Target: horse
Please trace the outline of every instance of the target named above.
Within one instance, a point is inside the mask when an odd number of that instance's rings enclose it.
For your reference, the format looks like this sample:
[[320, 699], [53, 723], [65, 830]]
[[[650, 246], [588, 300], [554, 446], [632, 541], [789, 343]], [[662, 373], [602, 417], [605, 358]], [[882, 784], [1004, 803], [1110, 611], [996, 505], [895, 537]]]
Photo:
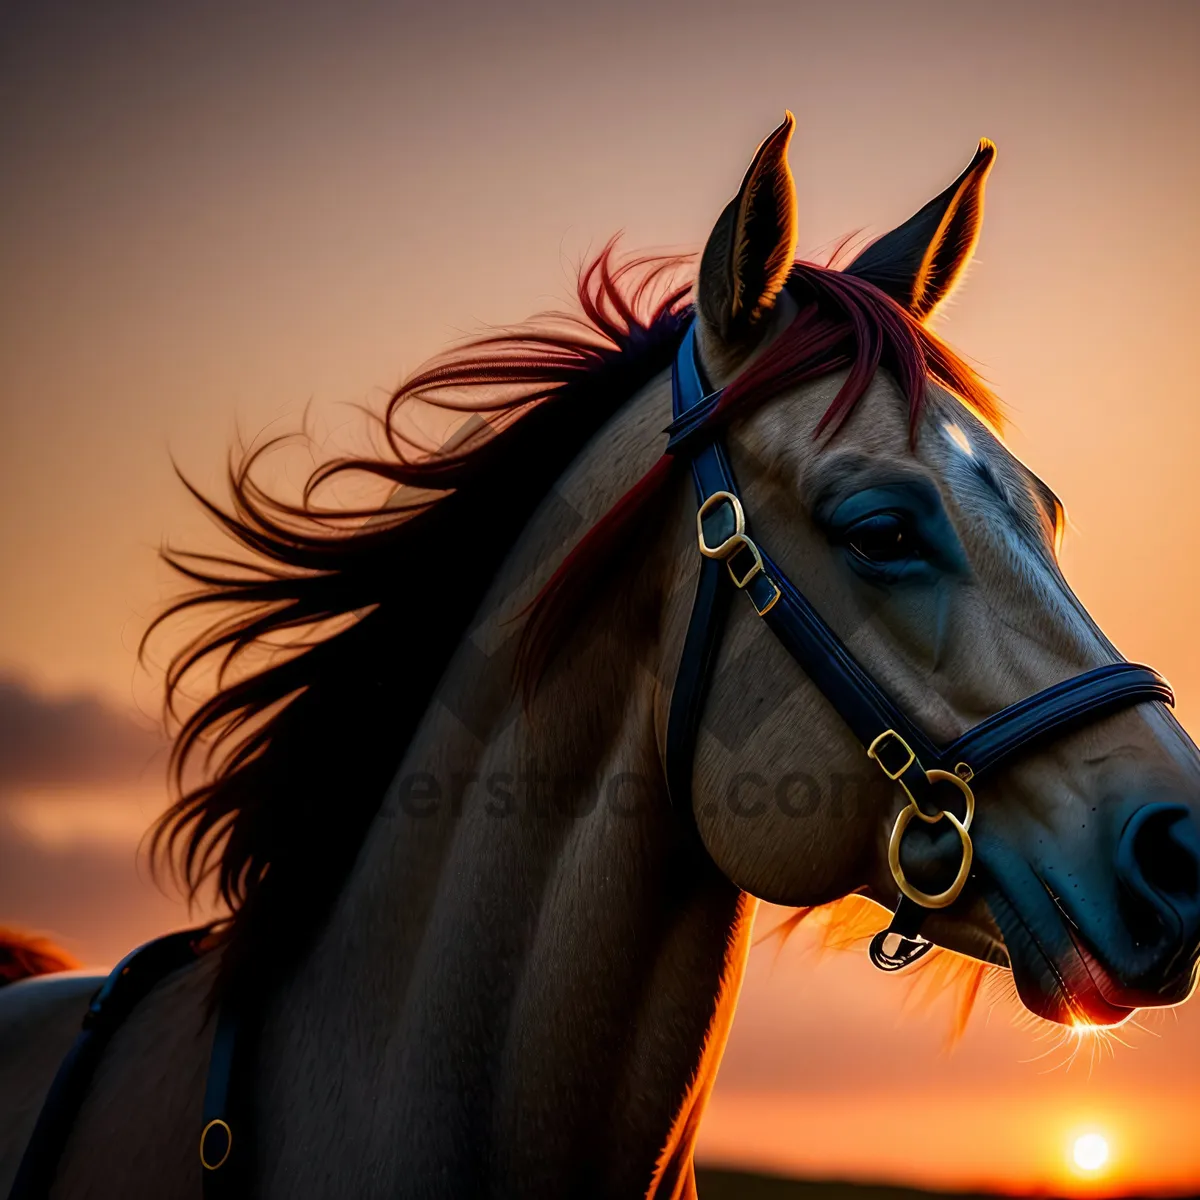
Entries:
[[[53, 1197], [200, 1196], [196, 1143], [216, 1015], [234, 1004], [254, 1019], [240, 1074], [252, 1153], [246, 1193], [267, 1197], [695, 1197], [694, 1144], [734, 1016], [759, 903], [808, 908], [855, 895], [888, 907], [917, 896], [924, 942], [1011, 971], [1021, 1002], [1040, 1018], [1079, 1028], [1120, 1024], [1139, 1008], [1179, 1004], [1191, 994], [1200, 940], [1200, 754], [1156, 693], [1061, 728], [978, 781], [978, 811], [917, 812], [906, 763], [864, 744], [761, 617], [779, 596], [729, 605], [707, 656], [686, 769], [670, 764], [671, 712], [711, 551], [772, 549], [731, 576], [793, 580], [872, 680], [938, 744], [1081, 675], [1125, 668], [1058, 568], [1065, 510], [1055, 494], [1004, 446], [999, 402], [928, 324], [962, 278], [980, 234], [991, 142], [937, 198], [842, 266], [797, 261], [798, 209], [787, 158], [792, 114], [762, 143], [693, 269], [685, 262], [617, 255], [611, 242], [580, 274], [581, 312], [487, 335], [436, 358], [394, 393], [372, 451], [319, 465], [300, 500], [276, 497], [257, 481], [258, 449], [233, 464], [228, 503], [198, 497], [240, 549], [225, 556], [172, 555], [193, 586], [171, 612], [215, 614], [170, 665], [167, 695], [206, 679], [210, 689], [182, 719], [173, 761], [179, 793], [154, 836], [193, 893], [212, 885], [231, 908], [204, 954], [160, 980], [111, 1037], [56, 1168]], [[45, 978], [0, 989], [0, 1188], [7, 1185], [93, 979]], [[732, 522], [718, 547], [692, 492], [690, 447], [720, 437], [740, 489], [717, 504]], [[673, 403], [684, 342], [712, 393], [683, 423]], [[346, 477], [379, 486], [381, 498], [337, 507], [324, 488]], [[443, 446], [422, 444], [416, 410], [445, 415]], [[938, 794], [973, 796], [965, 770]]]

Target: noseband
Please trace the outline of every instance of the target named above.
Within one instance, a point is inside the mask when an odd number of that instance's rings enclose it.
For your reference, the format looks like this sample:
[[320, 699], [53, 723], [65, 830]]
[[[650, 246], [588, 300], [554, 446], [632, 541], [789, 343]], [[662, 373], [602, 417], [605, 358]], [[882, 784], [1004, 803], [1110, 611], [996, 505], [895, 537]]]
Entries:
[[[1152, 669], [1125, 661], [1103, 666], [1051, 686], [988, 717], [947, 745], [938, 746], [908, 717], [853, 656], [843, 642], [748, 532], [744, 509], [722, 439], [696, 433], [718, 404], [722, 390], [706, 392], [697, 363], [694, 322], [682, 339], [673, 368], [673, 418], [667, 452], [689, 457], [698, 498], [697, 529], [702, 568], [669, 713], [666, 755], [667, 780], [674, 804], [691, 814], [691, 775], [699, 723], [731, 595], [740, 591], [865, 748], [866, 755], [907, 797], [889, 839], [889, 865], [900, 896], [890, 926], [872, 939], [869, 957], [878, 968], [892, 972], [915, 962], [933, 946], [919, 933], [929, 911], [947, 907], [958, 899], [972, 872], [973, 852], [970, 830], [975, 810], [974, 787], [1016, 755], [1117, 710], [1143, 702], [1175, 703], [1170, 685]], [[947, 820], [961, 841], [960, 864], [952, 885], [931, 895], [908, 881], [899, 856], [905, 833], [913, 819], [932, 825]], [[948, 786], [964, 808], [961, 818], [942, 801]]]

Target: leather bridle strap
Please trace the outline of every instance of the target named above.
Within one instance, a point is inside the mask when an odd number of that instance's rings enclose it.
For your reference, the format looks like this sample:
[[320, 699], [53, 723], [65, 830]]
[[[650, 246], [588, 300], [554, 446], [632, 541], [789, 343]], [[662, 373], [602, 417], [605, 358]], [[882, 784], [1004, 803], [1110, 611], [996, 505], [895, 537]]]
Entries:
[[[196, 962], [211, 946], [212, 925], [171, 933], [140, 946], [120, 961], [91, 999], [79, 1036], [62, 1062], [47, 1094], [8, 1195], [8, 1200], [48, 1200], [65, 1147], [100, 1062], [113, 1035], [136, 1008], [167, 976]], [[235, 1200], [245, 1195], [249, 1153], [245, 1098], [239, 1097], [234, 1067], [249, 1054], [240, 1008], [225, 1002], [220, 1006], [210, 1058], [199, 1148], [203, 1200]], [[232, 1127], [239, 1130], [239, 1147], [234, 1151]]]
[[941, 751], [943, 761], [967, 761], [973, 766], [976, 777], [994, 768], [1017, 753], [1083, 723], [1137, 703], [1156, 701], [1173, 706], [1176, 699], [1169, 683], [1152, 668], [1128, 662], [1121, 662], [1097, 668], [1047, 688], [1031, 697], [1013, 704], [977, 725]]
[[[928, 909], [948, 906], [962, 892], [973, 861], [969, 830], [975, 804], [971, 784], [1015, 756], [1081, 725], [1133, 704], [1148, 702], [1175, 703], [1167, 681], [1150, 668], [1125, 661], [1106, 665], [1053, 685], [994, 714], [946, 746], [938, 746], [904, 713], [861, 665], [827, 623], [748, 532], [746, 517], [723, 443], [716, 434], [704, 441], [702, 425], [717, 407], [721, 392], [706, 392], [697, 361], [694, 323], [681, 341], [673, 371], [673, 418], [667, 452], [689, 457], [698, 500], [698, 543], [703, 558], [692, 615], [672, 696], [666, 751], [667, 778], [674, 805], [693, 821], [690, 788], [697, 733], [731, 592], [742, 589], [759, 615], [864, 746], [870, 758], [907, 793], [910, 802], [896, 821], [888, 857], [902, 895], [891, 926], [872, 943], [872, 960], [884, 970], [907, 965], [930, 948], [918, 935]], [[908, 884], [899, 861], [899, 844], [911, 818], [933, 824], [947, 816], [963, 841], [959, 876], [948, 890], [931, 897]], [[954, 799], [966, 809], [961, 818], [944, 799]]]
[[9, 1200], [45, 1200], [50, 1195], [63, 1151], [108, 1043], [132, 1011], [167, 976], [197, 960], [210, 930], [208, 926], [169, 934], [142, 945], [123, 958], [92, 997], [75, 1042], [63, 1060], [43, 1104], [9, 1192]]

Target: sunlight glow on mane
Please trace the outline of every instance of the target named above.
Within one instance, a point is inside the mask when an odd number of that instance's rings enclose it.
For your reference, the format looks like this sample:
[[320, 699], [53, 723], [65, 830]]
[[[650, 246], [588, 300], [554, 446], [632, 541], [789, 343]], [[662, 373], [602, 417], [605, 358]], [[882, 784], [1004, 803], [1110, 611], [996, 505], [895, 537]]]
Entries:
[[[298, 498], [277, 495], [258, 481], [261, 462], [288, 439], [235, 451], [227, 475], [228, 500], [218, 502], [183, 482], [232, 546], [224, 555], [164, 549], [163, 558], [192, 587], [153, 622], [142, 641], [143, 654], [166, 622], [188, 625], [167, 666], [165, 706], [169, 725], [177, 729], [169, 772], [175, 799], [153, 828], [150, 843], [157, 874], [177, 882], [192, 900], [209, 887], [231, 912], [219, 988], [261, 992], [298, 960], [337, 894], [433, 690], [508, 550], [567, 465], [633, 394], [670, 364], [685, 326], [690, 282], [679, 278], [686, 260], [676, 256], [617, 257], [612, 241], [579, 273], [577, 313], [545, 314], [515, 329], [490, 332], [432, 359], [396, 390], [374, 425], [378, 445], [371, 452], [319, 461]], [[381, 503], [330, 506], [326, 486], [336, 480], [384, 486]], [[405, 419], [415, 410], [445, 414], [447, 434], [459, 418], [464, 422], [442, 446], [421, 445], [422, 419]], [[454, 577], [456, 586], [433, 597], [423, 583], [430, 576]]]
[[[1136, 1050], [1135, 1035], [1160, 1036], [1144, 1023], [1147, 1013], [1135, 1013], [1117, 1026], [1098, 1026], [1077, 1016], [1069, 1026], [1049, 1021], [1028, 1010], [1019, 998], [1011, 971], [937, 947], [903, 974], [909, 986], [901, 1008], [905, 1016], [929, 1013], [946, 997], [950, 1010], [944, 1045], [948, 1052], [962, 1039], [974, 1010], [983, 1003], [986, 1013], [1001, 1007], [1014, 1027], [1031, 1033], [1042, 1049], [1024, 1062], [1039, 1066], [1042, 1072], [1070, 1071], [1083, 1065], [1089, 1078], [1099, 1062], [1116, 1057], [1117, 1047]], [[781, 949], [800, 927], [813, 931], [813, 944], [818, 952], [863, 950], [873, 935], [886, 926], [891, 915], [879, 905], [859, 895], [852, 894], [824, 906], [799, 908], [757, 938], [755, 945], [774, 940]]]
[[[948, 1050], [962, 1038], [985, 984], [994, 977], [1005, 974], [1002, 969], [937, 947], [904, 974], [909, 985], [903, 1008], [907, 1014], [930, 1010], [944, 993], [950, 995], [952, 1007], [945, 1045]], [[861, 896], [852, 894], [826, 905], [799, 909], [759, 938], [759, 942], [777, 938], [781, 947], [802, 925], [815, 930], [818, 949], [838, 951], [863, 948], [876, 933], [887, 926], [890, 916], [883, 908]]]

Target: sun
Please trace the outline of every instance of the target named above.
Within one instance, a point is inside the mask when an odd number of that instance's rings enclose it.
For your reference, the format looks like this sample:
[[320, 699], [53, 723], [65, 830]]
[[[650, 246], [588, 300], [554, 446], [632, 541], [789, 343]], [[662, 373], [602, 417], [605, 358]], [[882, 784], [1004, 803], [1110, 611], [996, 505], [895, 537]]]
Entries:
[[1106, 1139], [1100, 1133], [1088, 1133], [1077, 1138], [1073, 1144], [1072, 1155], [1075, 1165], [1082, 1170], [1090, 1172], [1098, 1171], [1107, 1163], [1109, 1156], [1109, 1147]]

